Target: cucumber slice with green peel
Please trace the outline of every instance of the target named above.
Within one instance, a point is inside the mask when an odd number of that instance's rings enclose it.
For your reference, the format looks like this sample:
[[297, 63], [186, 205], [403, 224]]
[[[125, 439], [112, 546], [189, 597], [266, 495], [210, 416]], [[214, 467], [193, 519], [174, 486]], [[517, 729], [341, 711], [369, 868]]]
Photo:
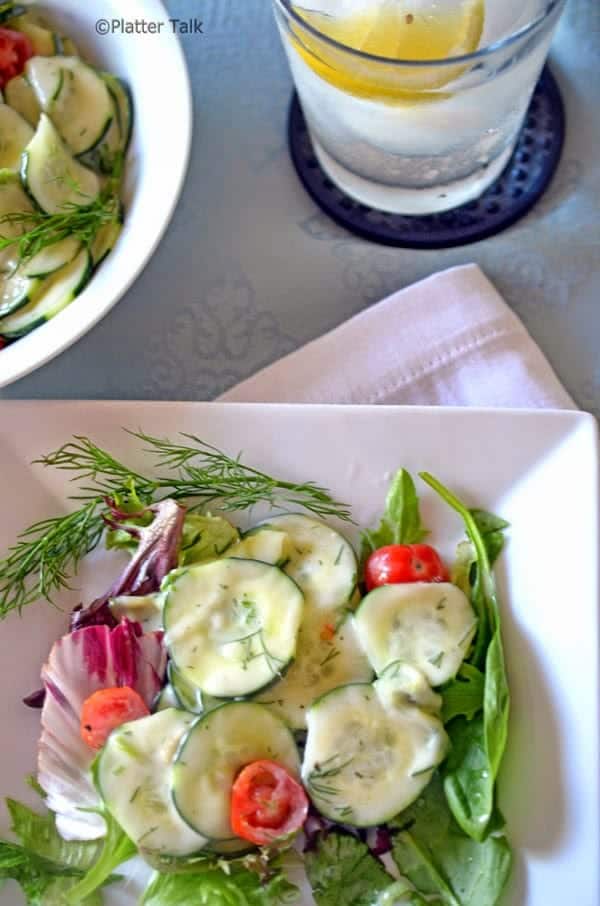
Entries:
[[154, 713], [172, 708], [179, 709], [181, 707], [172, 686], [168, 683], [158, 694], [153, 702], [151, 710]]
[[[408, 683], [401, 676], [381, 678], [373, 684], [352, 684], [335, 689], [316, 701], [308, 712], [308, 732], [302, 770], [303, 782], [314, 804], [321, 813], [332, 820], [359, 827], [369, 827], [389, 821], [414, 801], [430, 781], [434, 771], [445, 758], [448, 748], [448, 740], [442, 723], [438, 716], [411, 703], [411, 696], [418, 681], [413, 678]], [[421, 676], [421, 684], [428, 685]]]
[[312, 703], [322, 695], [339, 686], [354, 682], [370, 682], [373, 678], [373, 671], [357, 639], [351, 619], [347, 617], [336, 626], [323, 621], [322, 616], [312, 614], [307, 617], [301, 626], [295, 660], [281, 680], [257, 695], [256, 700], [268, 705], [295, 730], [306, 729], [306, 715]]
[[26, 8], [20, 4], [16, 4], [11, 0], [11, 2], [0, 2], [0, 25], [17, 16], [19, 16], [26, 12]]
[[112, 221], [101, 226], [90, 246], [90, 251], [94, 267], [95, 269], [102, 263], [112, 250], [116, 243], [122, 231], [123, 227], [122, 221]]
[[81, 249], [81, 243], [76, 237], [68, 237], [46, 247], [26, 261], [22, 268], [24, 274], [29, 277], [36, 278], [48, 277], [73, 260]]
[[109, 601], [110, 610], [117, 620], [128, 619], [141, 625], [145, 632], [162, 631], [162, 598], [160, 594], [150, 594], [145, 596], [120, 596], [113, 598]]
[[168, 667], [168, 677], [180, 707], [191, 713], [198, 715], [203, 714], [205, 710], [204, 702], [202, 692], [199, 688], [188, 681], [177, 669], [173, 661], [170, 661]]
[[110, 73], [104, 72], [102, 76], [112, 97], [115, 104], [120, 135], [120, 150], [126, 152], [130, 144], [133, 127], [134, 111], [133, 101], [130, 90], [127, 84], [122, 80]]
[[281, 568], [285, 567], [290, 557], [290, 538], [284, 531], [272, 531], [268, 529], [261, 529], [259, 532], [251, 531], [226, 551], [228, 556], [262, 561]]
[[122, 725], [113, 731], [99, 755], [95, 767], [95, 778], [98, 789], [107, 808], [126, 833], [139, 849], [176, 856], [187, 855], [202, 851], [206, 845], [206, 838], [197, 834], [182, 820], [173, 804], [170, 787], [171, 767], [178, 747], [195, 718], [186, 712], [171, 708]]
[[11, 272], [0, 273], [0, 318], [13, 314], [35, 300], [36, 294], [40, 288], [40, 280], [27, 277], [19, 267]]
[[32, 127], [36, 127], [42, 111], [35, 93], [24, 74], [12, 78], [5, 86], [5, 95], [6, 103], [19, 113]]
[[171, 776], [173, 801], [181, 816], [192, 829], [213, 841], [231, 841], [230, 807], [231, 791], [235, 778], [241, 769], [252, 762], [263, 759], [273, 760], [284, 766], [296, 779], [299, 775], [299, 757], [293, 735], [283, 722], [262, 705], [251, 702], [229, 702], [209, 712], [195, 722], [182, 742], [177, 754]]
[[411, 664], [422, 672], [432, 686], [439, 686], [455, 676], [468, 651], [477, 627], [477, 618], [467, 597], [458, 587], [449, 583], [408, 583], [383, 586], [372, 591], [363, 599], [353, 618], [356, 632], [365, 653], [376, 672], [380, 675], [390, 663], [400, 660]]
[[17, 111], [7, 104], [0, 104], [0, 169], [11, 169], [17, 171], [20, 167], [22, 153], [33, 137], [33, 130], [29, 124]]
[[17, 311], [0, 320], [0, 335], [8, 339], [17, 339], [49, 320], [70, 304], [87, 283], [91, 272], [91, 260], [88, 252], [84, 248], [71, 263], [62, 268], [41, 284], [33, 300]]
[[263, 562], [233, 558], [224, 558], [177, 570], [169, 574], [163, 586], [164, 596], [163, 622], [166, 634], [165, 641], [176, 667], [187, 680], [207, 694], [216, 698], [234, 698], [251, 694], [279, 678], [294, 657], [304, 601], [302, 593], [296, 584], [279, 569]]
[[61, 35], [62, 53], [67, 56], [75, 57], [80, 56], [78, 47], [72, 39], [68, 36]]
[[51, 214], [60, 213], [70, 206], [88, 206], [96, 200], [100, 191], [100, 181], [97, 174], [74, 159], [47, 115], [42, 114], [35, 134], [23, 153], [21, 172], [21, 177], [25, 188], [42, 211]]
[[[7, 216], [17, 213], [27, 214], [34, 210], [30, 199], [23, 189], [20, 178], [14, 171], [6, 169], [0, 169], [0, 238], [7, 240], [19, 237], [28, 225], [12, 220], [4, 220]], [[10, 275], [16, 268], [18, 264], [18, 248], [15, 242], [0, 250], [0, 273]]]
[[115, 111], [111, 95], [103, 78], [92, 68], [76, 57], [55, 56], [34, 58], [27, 63], [26, 69], [27, 77], [36, 95], [42, 110], [49, 115], [66, 144], [75, 155], [83, 154], [100, 143], [106, 134], [115, 115]]
[[35, 21], [28, 12], [27, 12], [12, 19], [8, 27], [21, 32], [28, 38], [31, 44], [35, 57], [51, 57], [60, 52], [61, 46], [61, 42], [59, 36], [47, 28]]
[[258, 558], [272, 562], [277, 558], [286, 561], [282, 568], [301, 586], [305, 596], [305, 612], [300, 630], [295, 659], [282, 679], [257, 696], [257, 700], [268, 704], [295, 729], [304, 729], [306, 725], [306, 712], [315, 698], [336, 687], [353, 681], [370, 682], [373, 676], [373, 671], [356, 638], [352, 624], [347, 621], [348, 609], [354, 606], [357, 568], [356, 558], [350, 545], [340, 534], [318, 520], [299, 514], [287, 514], [276, 517], [246, 533], [238, 556], [243, 553], [244, 545], [251, 545]]
[[353, 595], [357, 582], [357, 561], [352, 547], [344, 537], [323, 522], [301, 514], [290, 513], [270, 518], [247, 533], [245, 538], [265, 529], [285, 532], [290, 540], [289, 556], [285, 571], [301, 588], [307, 598], [311, 599], [321, 611], [340, 610], [340, 616]]

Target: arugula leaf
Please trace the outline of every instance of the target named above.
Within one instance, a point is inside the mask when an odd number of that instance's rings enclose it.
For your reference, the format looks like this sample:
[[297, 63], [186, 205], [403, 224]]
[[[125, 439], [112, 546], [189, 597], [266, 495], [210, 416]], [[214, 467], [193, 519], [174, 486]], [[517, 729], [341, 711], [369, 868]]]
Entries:
[[102, 848], [102, 841], [65, 841], [56, 830], [54, 814], [50, 813], [43, 815], [38, 814], [25, 805], [9, 798], [6, 802], [11, 819], [12, 830], [27, 850], [34, 855], [50, 861], [60, 866], [84, 872], [94, 863]]
[[456, 677], [445, 685], [441, 690], [443, 703], [442, 708], [442, 721], [447, 724], [460, 715], [470, 721], [483, 709], [484, 699], [485, 677], [476, 667], [466, 661], [461, 667]]
[[306, 854], [305, 859], [306, 870], [317, 906], [373, 906], [380, 894], [391, 886], [392, 879], [379, 860], [371, 854], [367, 846], [355, 838], [344, 834], [330, 833], [319, 841], [316, 849]]
[[421, 797], [394, 822], [394, 826], [400, 828], [400, 832], [395, 835], [392, 854], [400, 872], [412, 882], [419, 893], [428, 899], [437, 896], [445, 906], [496, 906], [508, 879], [512, 859], [509, 844], [504, 836], [496, 832], [482, 842], [476, 842], [464, 833], [456, 823], [448, 807], [440, 778], [436, 775]]
[[107, 830], [99, 857], [90, 867], [80, 882], [65, 895], [65, 906], [78, 906], [94, 893], [99, 888], [107, 882], [115, 868], [134, 856], [137, 852], [137, 848], [106, 809], [102, 813], [106, 822]]
[[421, 476], [462, 518], [476, 557], [468, 573], [472, 604], [478, 617], [478, 627], [473, 654], [469, 658], [473, 666], [484, 669], [485, 676], [482, 719], [470, 724], [463, 719], [450, 726], [449, 733], [455, 748], [444, 769], [444, 787], [449, 805], [456, 820], [463, 830], [475, 840], [483, 840], [493, 815], [494, 788], [507, 741], [510, 700], [502, 643], [499, 607], [491, 564], [501, 548], [497, 535], [506, 527], [505, 521], [481, 510], [471, 511], [435, 478], [424, 472]]
[[143, 906], [188, 906], [192, 903], [196, 906], [282, 906], [298, 902], [299, 889], [293, 885], [280, 873], [262, 881], [256, 873], [245, 869], [229, 869], [228, 873], [217, 867], [199, 873], [173, 874], [156, 874], [150, 883], [141, 902]]
[[362, 556], [363, 560], [372, 552], [382, 546], [393, 544], [413, 544], [421, 542], [428, 534], [421, 522], [418, 497], [413, 479], [408, 471], [400, 469], [396, 474], [392, 482], [386, 498], [385, 511], [378, 528], [374, 530], [368, 530], [362, 533]]
[[179, 559], [179, 565], [184, 566], [212, 558], [221, 554], [235, 541], [240, 537], [236, 528], [224, 518], [205, 514], [190, 513], [185, 516], [181, 548]]

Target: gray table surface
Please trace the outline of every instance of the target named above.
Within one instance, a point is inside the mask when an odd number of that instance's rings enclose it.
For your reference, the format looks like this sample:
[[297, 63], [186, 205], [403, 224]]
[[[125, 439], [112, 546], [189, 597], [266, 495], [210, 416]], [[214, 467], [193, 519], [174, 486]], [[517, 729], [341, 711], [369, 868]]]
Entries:
[[168, 232], [145, 272], [111, 313], [78, 343], [46, 366], [0, 393], [4, 398], [71, 398], [210, 399], [240, 379], [336, 325], [387, 294], [445, 267], [471, 261], [478, 262], [528, 327], [581, 407], [600, 413], [600, 236], [598, 199], [600, 195], [600, 0], [570, 0], [553, 47], [552, 62], [564, 95], [568, 116], [568, 137], [561, 166], [548, 193], [528, 217], [501, 235], [465, 248], [423, 252], [379, 247], [351, 237], [322, 215], [301, 188], [289, 159], [284, 133], [291, 83], [268, 0], [169, 0], [171, 15], [199, 15], [204, 21], [204, 35], [182, 38], [194, 91], [195, 137], [186, 188]]

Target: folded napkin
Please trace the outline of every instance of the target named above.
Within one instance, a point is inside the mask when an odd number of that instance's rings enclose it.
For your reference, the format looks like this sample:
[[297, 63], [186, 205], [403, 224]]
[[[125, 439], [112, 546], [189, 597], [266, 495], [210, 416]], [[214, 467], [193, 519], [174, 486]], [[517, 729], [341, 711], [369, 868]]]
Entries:
[[476, 265], [466, 265], [441, 272], [398, 292], [361, 313], [325, 335], [274, 363], [225, 393], [220, 400], [240, 402], [379, 403], [388, 404], [576, 408], [528, 331]]

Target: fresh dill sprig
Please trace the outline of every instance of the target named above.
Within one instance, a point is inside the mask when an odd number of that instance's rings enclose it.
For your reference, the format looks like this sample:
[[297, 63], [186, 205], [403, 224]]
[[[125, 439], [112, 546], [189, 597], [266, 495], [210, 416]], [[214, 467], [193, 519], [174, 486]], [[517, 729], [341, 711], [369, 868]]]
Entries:
[[350, 510], [346, 504], [336, 502], [326, 490], [312, 482], [297, 484], [270, 476], [249, 466], [191, 435], [181, 435], [187, 441], [186, 445], [152, 437], [142, 432], [128, 432], [143, 442], [145, 451], [154, 453], [158, 470], [172, 469], [172, 473], [151, 477], [127, 466], [85, 436], [76, 436], [68, 443], [34, 462], [69, 473], [76, 488], [69, 498], [80, 503], [80, 507], [71, 513], [38, 522], [21, 533], [0, 564], [0, 619], [40, 598], [53, 602], [54, 594], [62, 588], [69, 588], [70, 577], [76, 573], [80, 561], [99, 543], [104, 527], [103, 515], [106, 497], [131, 499], [132, 495], [146, 504], [170, 497], [184, 501], [199, 501], [199, 505], [224, 511], [245, 510], [263, 502], [271, 506], [300, 506], [317, 516], [332, 517], [350, 521]]
[[55, 592], [61, 588], [69, 588], [70, 576], [74, 574], [81, 559], [97, 546], [105, 526], [99, 511], [102, 500], [98, 498], [87, 503], [81, 508], [65, 516], [55, 517], [37, 522], [21, 533], [0, 564], [0, 620], [13, 610], [19, 610], [42, 597], [52, 603]]
[[321, 517], [336, 517], [346, 521], [351, 521], [349, 506], [335, 501], [327, 490], [311, 481], [299, 484], [272, 477], [241, 462], [240, 456], [232, 458], [213, 446], [190, 434], [182, 433], [181, 437], [187, 440], [187, 444], [176, 443], [139, 432], [131, 432], [144, 443], [146, 452], [156, 457], [156, 469], [161, 470], [167, 468], [178, 470], [178, 480], [170, 476], [158, 478], [158, 485], [171, 489], [171, 496], [177, 499], [190, 497], [203, 500], [206, 505], [217, 503], [222, 511], [246, 510], [259, 503], [265, 503], [275, 506], [299, 506]]
[[[113, 164], [113, 169], [98, 197], [88, 204], [65, 203], [59, 213], [49, 214], [35, 210], [10, 212], [0, 216], [0, 251], [10, 247], [16, 247], [19, 264], [23, 264], [44, 249], [61, 241], [68, 237], [74, 237], [87, 246], [91, 245], [101, 227], [119, 219], [121, 209], [120, 190], [123, 167], [122, 155], [118, 155]], [[2, 236], [2, 224], [9, 224], [22, 227], [14, 236]]]

